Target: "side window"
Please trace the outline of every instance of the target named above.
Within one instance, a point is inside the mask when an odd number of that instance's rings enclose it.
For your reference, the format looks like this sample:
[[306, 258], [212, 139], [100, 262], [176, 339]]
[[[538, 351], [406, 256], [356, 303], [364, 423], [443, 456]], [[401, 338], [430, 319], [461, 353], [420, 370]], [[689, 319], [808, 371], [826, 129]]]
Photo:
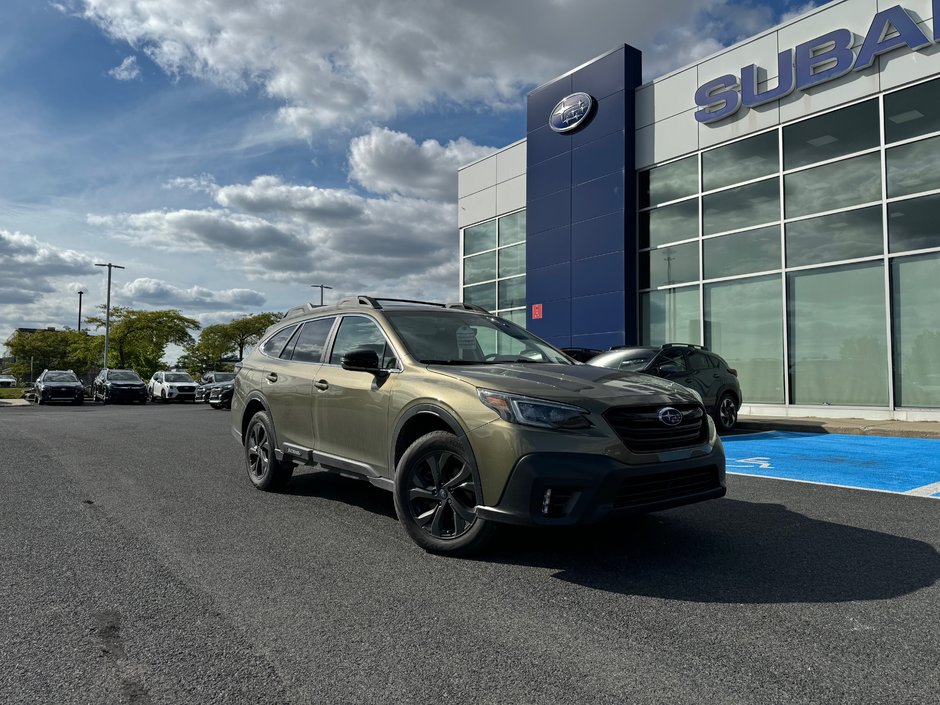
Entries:
[[387, 368], [396, 366], [397, 362], [391, 349], [387, 344], [384, 336], [376, 323], [370, 319], [360, 316], [347, 316], [342, 319], [333, 346], [329, 360], [330, 364], [340, 365], [342, 356], [353, 350], [365, 348], [374, 350], [379, 357], [380, 367]]
[[277, 332], [265, 341], [261, 346], [261, 352], [265, 355], [271, 357], [278, 357], [293, 333], [296, 329], [296, 324], [283, 329]]
[[691, 370], [696, 371], [710, 369], [716, 367], [715, 362], [712, 357], [700, 352], [692, 352], [689, 356], [689, 365]]
[[685, 351], [681, 349], [673, 349], [671, 350], [666, 350], [661, 354], [659, 359], [656, 363], [657, 368], [658, 367], [664, 364], [669, 364], [674, 365], [682, 371], [684, 372], [688, 370]]
[[322, 361], [322, 355], [327, 339], [335, 318], [331, 317], [306, 322], [296, 339], [291, 357], [295, 361], [318, 363]]

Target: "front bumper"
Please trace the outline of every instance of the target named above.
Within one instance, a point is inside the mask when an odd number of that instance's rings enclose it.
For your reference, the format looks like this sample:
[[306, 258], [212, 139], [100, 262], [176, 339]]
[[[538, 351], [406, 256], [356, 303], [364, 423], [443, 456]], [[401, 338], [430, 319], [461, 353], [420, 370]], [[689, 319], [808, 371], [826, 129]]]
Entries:
[[84, 399], [84, 387], [45, 387], [40, 393], [42, 400], [49, 402], [74, 402], [80, 399]]
[[570, 453], [531, 453], [521, 458], [514, 467], [500, 501], [494, 506], [478, 506], [476, 510], [479, 517], [499, 522], [523, 525], [566, 526], [599, 522], [614, 515], [655, 511], [725, 496], [725, 460], [722, 448], [719, 444], [709, 454], [688, 459], [642, 465], [627, 465], [607, 456]]
[[147, 396], [147, 390], [145, 386], [137, 387], [125, 387], [113, 386], [105, 390], [105, 397], [111, 401], [133, 401], [146, 400]]

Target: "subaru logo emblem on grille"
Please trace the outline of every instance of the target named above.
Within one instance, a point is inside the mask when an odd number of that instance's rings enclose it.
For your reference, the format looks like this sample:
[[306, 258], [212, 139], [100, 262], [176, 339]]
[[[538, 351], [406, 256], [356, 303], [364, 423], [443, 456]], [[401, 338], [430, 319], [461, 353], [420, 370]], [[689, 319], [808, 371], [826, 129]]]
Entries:
[[676, 426], [682, 423], [683, 419], [683, 414], [675, 408], [669, 407], [665, 407], [659, 410], [658, 415], [659, 420], [665, 425], [670, 426]]
[[579, 92], [569, 95], [558, 102], [552, 111], [549, 122], [551, 129], [556, 132], [561, 133], [569, 132], [575, 129], [587, 119], [594, 104], [594, 99], [587, 93]]

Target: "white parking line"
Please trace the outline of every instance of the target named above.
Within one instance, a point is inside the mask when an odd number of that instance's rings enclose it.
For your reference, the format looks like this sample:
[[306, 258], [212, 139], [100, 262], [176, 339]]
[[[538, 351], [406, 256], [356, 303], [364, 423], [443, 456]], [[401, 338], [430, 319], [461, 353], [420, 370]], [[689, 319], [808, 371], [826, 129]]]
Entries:
[[940, 493], [940, 482], [935, 483], [912, 489], [905, 492], [904, 494], [918, 496], [924, 496], [929, 497], [934, 495]]

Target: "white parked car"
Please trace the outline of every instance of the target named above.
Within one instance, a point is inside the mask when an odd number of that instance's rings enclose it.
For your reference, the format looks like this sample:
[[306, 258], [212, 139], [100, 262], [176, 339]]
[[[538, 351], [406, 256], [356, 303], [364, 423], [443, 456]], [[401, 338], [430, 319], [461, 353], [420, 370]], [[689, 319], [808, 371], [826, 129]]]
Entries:
[[7, 374], [0, 374], [0, 387], [8, 388], [17, 387], [17, 381], [15, 377], [11, 375]]
[[197, 383], [188, 373], [172, 371], [157, 371], [147, 384], [149, 401], [166, 401], [175, 400], [186, 401], [195, 401]]

